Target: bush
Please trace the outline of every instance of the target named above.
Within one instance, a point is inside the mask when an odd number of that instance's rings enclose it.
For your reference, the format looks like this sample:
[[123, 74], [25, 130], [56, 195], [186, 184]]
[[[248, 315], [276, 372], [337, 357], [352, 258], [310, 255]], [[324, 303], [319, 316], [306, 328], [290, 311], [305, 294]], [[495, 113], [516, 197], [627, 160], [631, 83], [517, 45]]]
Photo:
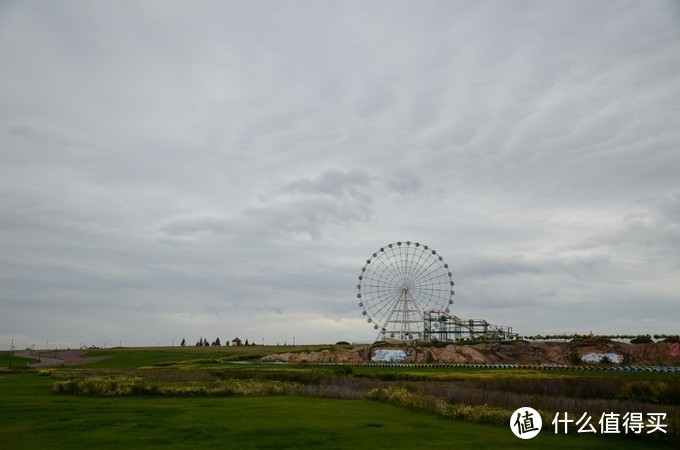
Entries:
[[414, 344], [418, 347], [429, 348], [444, 348], [448, 346], [453, 344], [453, 342], [443, 341], [434, 340], [430, 341], [418, 341]]
[[326, 379], [333, 378], [353, 372], [351, 367], [339, 366], [335, 366], [327, 368], [320, 368], [298, 367], [300, 366], [283, 369], [239, 369], [228, 368], [211, 372], [214, 377], [221, 380], [240, 379], [269, 380], [305, 384], [318, 383]]
[[334, 374], [342, 376], [343, 375], [349, 375], [353, 374], [353, 370], [352, 367], [344, 365], [337, 365], [339, 366], [334, 366], [333, 369]]
[[[75, 379], [55, 382], [54, 388], [55, 392], [76, 395], [104, 397], [128, 396], [139, 390], [140, 386], [143, 382], [142, 378], [134, 377], [119, 376], [117, 377], [93, 377], [79, 380]], [[136, 389], [133, 388], [137, 385]]]
[[94, 377], [82, 379], [73, 379], [55, 382], [53, 391], [63, 394], [98, 397], [144, 396], [153, 395], [177, 397], [192, 396], [224, 396], [237, 395], [254, 396], [283, 395], [297, 393], [301, 388], [300, 384], [265, 380], [234, 380], [210, 382], [151, 382], [138, 377], [115, 376], [117, 377]]
[[643, 344], [654, 343], [653, 339], [649, 336], [638, 336], [630, 340], [631, 345], [632, 344]]
[[568, 356], [568, 360], [571, 365], [578, 365], [582, 363], [581, 357], [575, 349], [573, 349], [569, 352]]
[[676, 382], [660, 381], [642, 380], [627, 383], [622, 386], [617, 397], [622, 400], [629, 400], [647, 403], [675, 405], [680, 405], [680, 384]]
[[602, 364], [612, 364], [613, 362], [609, 356], [605, 355], [603, 356], [602, 356], [599, 362]]
[[443, 399], [437, 397], [409, 391], [409, 390], [403, 387], [391, 387], [386, 389], [382, 388], [376, 388], [369, 391], [365, 397], [365, 399], [382, 401], [418, 411], [423, 411], [433, 413], [444, 417], [479, 422], [505, 424], [512, 411], [500, 408], [496, 408], [485, 405], [450, 404]]

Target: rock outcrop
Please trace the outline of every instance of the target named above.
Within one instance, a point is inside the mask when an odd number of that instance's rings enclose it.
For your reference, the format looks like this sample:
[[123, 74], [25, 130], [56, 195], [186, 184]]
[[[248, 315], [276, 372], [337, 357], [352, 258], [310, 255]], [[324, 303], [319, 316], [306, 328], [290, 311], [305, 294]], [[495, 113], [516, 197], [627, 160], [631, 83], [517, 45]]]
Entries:
[[[642, 365], [680, 365], [680, 357], [672, 355], [671, 344], [666, 342], [642, 344], [631, 344], [618, 342], [596, 343], [586, 341], [577, 343], [541, 342], [518, 341], [510, 343], [496, 343], [465, 345], [450, 345], [438, 348], [432, 347], [414, 347], [384, 346], [371, 348], [371, 357], [375, 354], [379, 348], [385, 349], [390, 348], [406, 350], [410, 357], [408, 362], [419, 363], [436, 363], [509, 364], [570, 364], [574, 351], [579, 357], [591, 353], [613, 354], [620, 355], [623, 364]], [[350, 349], [342, 348], [317, 352], [285, 353], [269, 355], [260, 359], [264, 362], [307, 362], [311, 363], [334, 362], [364, 362], [365, 347], [358, 347]]]
[[357, 348], [351, 349], [339, 348], [333, 351], [325, 350], [317, 352], [286, 353], [269, 355], [260, 359], [264, 362], [307, 362], [312, 363], [335, 362], [364, 362], [363, 354], [364, 348]]

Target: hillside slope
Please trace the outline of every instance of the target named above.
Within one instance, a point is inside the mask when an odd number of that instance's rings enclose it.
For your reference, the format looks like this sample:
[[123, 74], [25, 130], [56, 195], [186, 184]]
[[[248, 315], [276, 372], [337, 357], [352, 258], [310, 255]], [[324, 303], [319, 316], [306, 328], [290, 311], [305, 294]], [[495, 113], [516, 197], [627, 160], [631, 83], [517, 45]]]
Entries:
[[450, 345], [440, 348], [390, 345], [357, 347], [351, 349], [341, 348], [331, 351], [272, 354], [260, 359], [265, 362], [364, 362], [369, 351], [372, 358], [379, 349], [403, 349], [409, 356], [409, 362], [418, 363], [466, 363], [489, 364], [569, 364], [573, 357], [573, 353], [583, 356], [591, 353], [620, 355], [623, 364], [644, 365], [680, 365], [680, 357], [671, 355], [671, 343], [630, 344], [617, 342], [600, 343], [586, 342], [575, 343], [531, 342], [518, 341], [510, 343], [484, 343], [468, 345]]

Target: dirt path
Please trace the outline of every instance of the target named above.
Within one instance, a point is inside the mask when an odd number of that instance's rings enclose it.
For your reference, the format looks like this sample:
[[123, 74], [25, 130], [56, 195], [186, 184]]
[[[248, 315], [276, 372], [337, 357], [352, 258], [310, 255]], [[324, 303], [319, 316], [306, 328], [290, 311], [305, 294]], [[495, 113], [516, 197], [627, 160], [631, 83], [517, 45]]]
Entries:
[[29, 366], [33, 367], [44, 367], [67, 366], [86, 364], [108, 359], [110, 356], [105, 356], [85, 358], [81, 357], [89, 351], [85, 350], [67, 350], [65, 351], [54, 351], [38, 354], [34, 352], [18, 352], [14, 354], [20, 357], [38, 360], [40, 361]]
[[40, 361], [36, 363], [30, 364], [31, 367], [59, 366], [60, 366], [65, 362], [56, 358], [48, 357], [44, 355], [37, 355], [27, 351], [23, 352], [16, 352], [15, 356], [28, 359], [34, 359]]

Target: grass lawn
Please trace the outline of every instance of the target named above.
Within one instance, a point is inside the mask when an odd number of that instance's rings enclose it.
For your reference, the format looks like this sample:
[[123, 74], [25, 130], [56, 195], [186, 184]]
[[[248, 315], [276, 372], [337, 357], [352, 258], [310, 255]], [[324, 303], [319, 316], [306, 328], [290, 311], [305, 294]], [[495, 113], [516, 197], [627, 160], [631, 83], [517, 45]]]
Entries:
[[42, 449], [79, 448], [224, 448], [263, 449], [308, 448], [341, 449], [354, 448], [425, 449], [429, 448], [520, 449], [533, 448], [570, 449], [595, 448], [624, 450], [629, 449], [664, 448], [658, 444], [624, 440], [615, 436], [597, 437], [581, 434], [553, 435], [549, 423], [537, 438], [525, 442], [516, 438], [507, 426], [479, 424], [449, 420], [374, 401], [354, 400], [335, 400], [301, 397], [211, 397], [179, 398], [142, 397], [98, 398], [61, 395], [52, 392], [53, 379], [30, 373], [0, 375], [0, 397], [4, 405], [0, 409], [0, 448]]
[[375, 366], [353, 367], [353, 372], [357, 374], [395, 374], [402, 379], [419, 378], [446, 381], [488, 378], [514, 378], [518, 379], [527, 378], [531, 379], [542, 378], [557, 378], [561, 377], [580, 378], [586, 377], [591, 378], [622, 379], [640, 380], [645, 379], [675, 379], [680, 381], [680, 373], [632, 372], [625, 372], [562, 370], [514, 369], [504, 369], [461, 367], [452, 368], [419, 366], [409, 367]]
[[[28, 365], [33, 364], [38, 362], [39, 360], [19, 357], [15, 356], [11, 357], [12, 368], [24, 367]], [[10, 363], [10, 352], [2, 352], [0, 355], [0, 368], [8, 368]]]

